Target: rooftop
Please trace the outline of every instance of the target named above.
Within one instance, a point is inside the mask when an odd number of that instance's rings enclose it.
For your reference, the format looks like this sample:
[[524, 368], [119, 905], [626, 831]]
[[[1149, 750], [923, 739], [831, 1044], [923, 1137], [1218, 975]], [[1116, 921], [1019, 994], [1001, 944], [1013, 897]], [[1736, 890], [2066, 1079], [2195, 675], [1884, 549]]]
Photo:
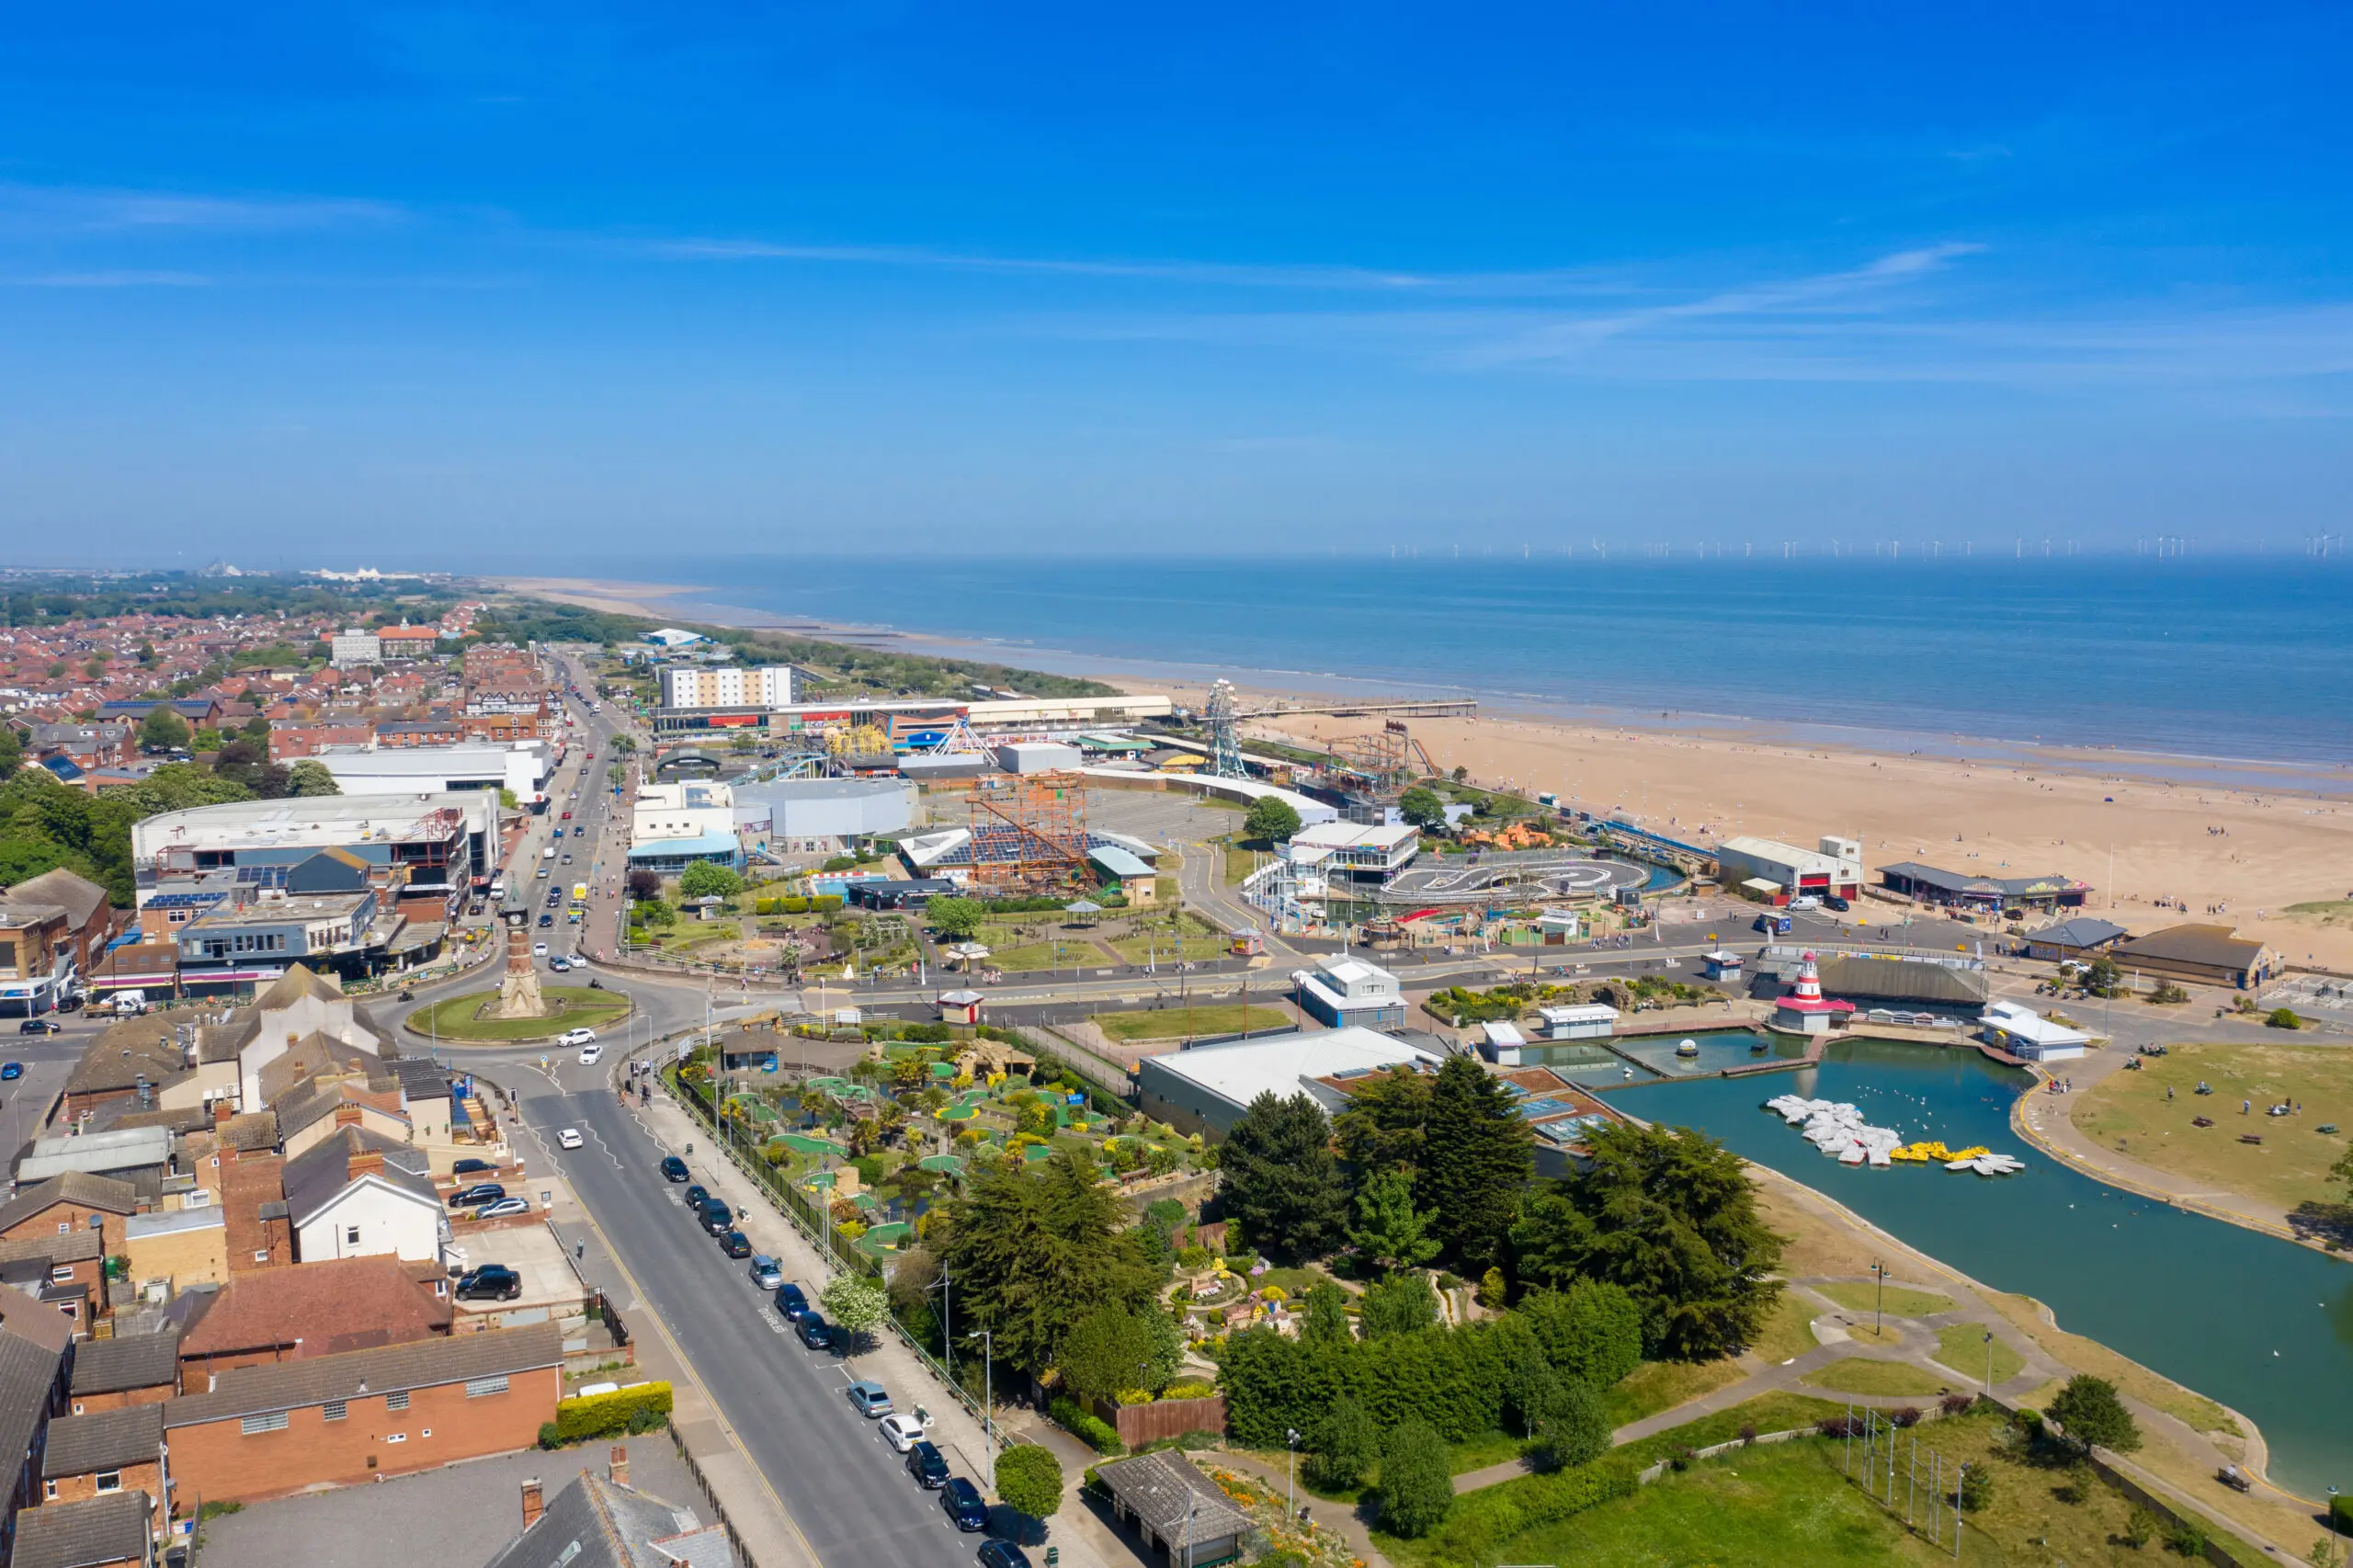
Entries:
[[541, 1517], [488, 1561], [485, 1568], [540, 1568], [558, 1562], [569, 1568], [726, 1568], [735, 1561], [722, 1528], [701, 1524], [690, 1509], [585, 1471], [548, 1500]]
[[1310, 1080], [1349, 1074], [1380, 1071], [1405, 1062], [1438, 1065], [1442, 1058], [1370, 1028], [1354, 1026], [1336, 1029], [1302, 1032], [1194, 1048], [1146, 1059], [1154, 1068], [1184, 1079], [1233, 1104], [1245, 1107], [1263, 1092], [1284, 1097], [1305, 1092]]
[[413, 1265], [386, 1255], [313, 1262], [236, 1277], [218, 1291], [209, 1310], [187, 1331], [178, 1351], [185, 1360], [228, 1355], [261, 1347], [290, 1347], [297, 1359], [424, 1340], [447, 1332], [452, 1320], [452, 1306], [418, 1285]]
[[176, 1328], [160, 1333], [131, 1335], [85, 1341], [77, 1348], [72, 1373], [72, 1393], [78, 1395], [117, 1392], [133, 1389], [171, 1385], [176, 1381], [181, 1335]]
[[2208, 924], [2185, 924], [2164, 928], [2126, 941], [2118, 950], [2119, 959], [2145, 958], [2227, 968], [2248, 968], [2256, 963], [2265, 948], [2261, 941], [2239, 937], [2234, 926]]
[[45, 1479], [92, 1473], [159, 1459], [163, 1431], [162, 1406], [152, 1403], [53, 1419], [49, 1427], [42, 1471]]
[[18, 1512], [11, 1568], [91, 1568], [97, 1564], [145, 1561], [153, 1518], [153, 1502], [144, 1491], [129, 1491], [76, 1502], [26, 1508]]
[[173, 1429], [255, 1414], [291, 1409], [336, 1400], [417, 1389], [562, 1365], [562, 1330], [552, 1323], [517, 1328], [489, 1330], [379, 1348], [233, 1369], [216, 1375], [211, 1392], [184, 1395], [164, 1405], [167, 1427]]

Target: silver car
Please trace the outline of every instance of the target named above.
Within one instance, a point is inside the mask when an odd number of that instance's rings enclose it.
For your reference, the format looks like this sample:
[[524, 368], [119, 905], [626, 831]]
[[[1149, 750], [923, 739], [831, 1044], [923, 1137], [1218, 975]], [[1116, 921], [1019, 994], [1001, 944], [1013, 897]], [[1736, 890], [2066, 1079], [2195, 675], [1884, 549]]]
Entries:
[[765, 1290], [774, 1290], [784, 1282], [779, 1261], [774, 1257], [765, 1255], [756, 1255], [750, 1259], [749, 1267], [750, 1278], [756, 1286]]

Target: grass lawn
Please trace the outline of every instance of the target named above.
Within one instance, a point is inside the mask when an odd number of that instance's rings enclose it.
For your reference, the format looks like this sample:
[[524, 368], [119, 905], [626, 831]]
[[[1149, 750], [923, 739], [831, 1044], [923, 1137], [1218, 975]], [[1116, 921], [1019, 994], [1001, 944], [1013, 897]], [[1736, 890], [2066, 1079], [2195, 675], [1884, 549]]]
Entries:
[[2290, 917], [2325, 927], [2353, 926], [2353, 901], [2323, 901], [2290, 904], [2282, 912]]
[[[1488, 1431], [1460, 1443], [1449, 1444], [1449, 1474], [1460, 1475], [1512, 1460], [1522, 1452], [1526, 1440], [1515, 1435], [1500, 1431]], [[1311, 1486], [1308, 1477], [1308, 1460], [1303, 1452], [1300, 1460], [1299, 1490], [1327, 1501], [1353, 1504], [1362, 1496], [1362, 1490], [1333, 1492]], [[1282, 1474], [1287, 1457], [1284, 1450], [1237, 1450], [1250, 1453]], [[1374, 1462], [1365, 1491], [1377, 1485], [1379, 1465]]]
[[1830, 1363], [1802, 1376], [1802, 1383], [1834, 1392], [1878, 1395], [1932, 1395], [1955, 1386], [1961, 1380], [1958, 1375], [1944, 1378], [1908, 1364], [1850, 1357]]
[[1048, 943], [1008, 947], [993, 947], [986, 965], [1009, 972], [1035, 971], [1072, 967], [1068, 949], [1058, 959], [1054, 947]]
[[1643, 1467], [1685, 1447], [1696, 1449], [1735, 1439], [1745, 1426], [1763, 1435], [1811, 1426], [1823, 1419], [1844, 1415], [1847, 1407], [1842, 1402], [1777, 1391], [1623, 1446], [1615, 1451]]
[[1222, 936], [1202, 933], [1189, 922], [1183, 936], [1173, 938], [1165, 928], [1153, 935], [1135, 935], [1110, 939], [1108, 945], [1131, 963], [1155, 961], [1164, 965], [1175, 959], [1198, 961], [1226, 956], [1227, 938]]
[[[1984, 1343], [1984, 1326], [1977, 1323], [1945, 1326], [1938, 1331], [1938, 1346], [1936, 1360], [1982, 1385], [1985, 1371], [1987, 1346]], [[2023, 1358], [2005, 1341], [1995, 1336], [1991, 1345], [1993, 1381], [1998, 1385], [2018, 1375], [2024, 1366]]]
[[474, 1015], [496, 996], [495, 990], [451, 998], [412, 1012], [407, 1018], [408, 1027], [429, 1037], [482, 1040], [522, 1040], [549, 1037], [577, 1027], [601, 1028], [627, 1016], [631, 1006], [627, 999], [610, 991], [541, 985], [542, 998], [560, 1008], [553, 1017], [533, 1019], [480, 1019]]
[[1331, 1277], [1321, 1269], [1302, 1267], [1272, 1267], [1254, 1280], [1254, 1290], [1273, 1286], [1280, 1287], [1291, 1300], [1301, 1299], [1314, 1284], [1330, 1282]]
[[[2344, 1192], [2327, 1179], [2327, 1167], [2347, 1150], [2346, 1135], [2323, 1135], [2314, 1130], [2323, 1123], [2353, 1124], [2353, 1053], [2330, 1045], [2268, 1044], [2174, 1044], [2165, 1057], [2145, 1059], [2143, 1070], [2114, 1073], [2094, 1088], [2068, 1099], [2075, 1127], [2103, 1146], [2160, 1169], [2290, 1209], [2306, 1202], [2336, 1203]], [[2264, 1108], [2283, 1101], [2302, 1103], [2302, 1115], [2267, 1118]], [[2192, 1117], [2209, 1114], [2218, 1124], [2205, 1130], [2191, 1127]], [[2262, 1135], [2260, 1146], [2240, 1143], [2242, 1131]], [[2213, 1086], [2211, 1097], [2193, 1095], [2200, 1080]], [[2253, 1115], [2238, 1114], [2245, 1101], [2253, 1101]]]
[[1603, 1395], [1613, 1429], [1675, 1407], [1739, 1381], [1745, 1374], [1733, 1357], [1704, 1362], [1643, 1362]]
[[1813, 1304], [1791, 1290], [1784, 1290], [1751, 1349], [1759, 1358], [1774, 1366], [1816, 1348], [1817, 1343], [1810, 1328]]
[[1189, 1009], [1176, 1006], [1152, 1010], [1096, 1014], [1092, 1019], [1112, 1039], [1124, 1041], [1150, 1039], [1182, 1038], [1189, 1031], [1195, 1035], [1230, 1034], [1248, 1029], [1274, 1028], [1290, 1025], [1293, 1020], [1288, 1010], [1253, 1004], [1247, 1009], [1246, 1021], [1243, 1004], [1196, 1005]]
[[[1953, 1310], [1954, 1301], [1947, 1295], [1890, 1284], [1884, 1288], [1883, 1312], [1889, 1317], [1919, 1317]], [[1881, 1299], [1880, 1288], [1870, 1282], [1839, 1282], [1811, 1287], [1819, 1294], [1849, 1312], [1871, 1314]]]

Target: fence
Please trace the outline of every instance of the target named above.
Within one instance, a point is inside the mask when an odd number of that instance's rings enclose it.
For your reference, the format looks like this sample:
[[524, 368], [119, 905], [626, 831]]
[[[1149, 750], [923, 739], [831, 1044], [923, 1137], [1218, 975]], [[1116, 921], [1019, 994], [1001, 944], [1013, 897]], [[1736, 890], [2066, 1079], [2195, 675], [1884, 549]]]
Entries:
[[757, 1568], [758, 1560], [751, 1550], [747, 1540], [735, 1525], [699, 1462], [686, 1443], [674, 1421], [665, 1425], [678, 1455], [715, 1522], [721, 1526], [735, 1555], [735, 1561], [745, 1568]]

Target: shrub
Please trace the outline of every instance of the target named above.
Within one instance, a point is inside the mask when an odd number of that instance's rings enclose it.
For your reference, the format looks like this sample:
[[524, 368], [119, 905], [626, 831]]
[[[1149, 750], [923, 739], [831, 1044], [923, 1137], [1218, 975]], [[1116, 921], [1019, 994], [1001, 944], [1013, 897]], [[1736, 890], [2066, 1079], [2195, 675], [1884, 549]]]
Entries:
[[2206, 1553], [2209, 1542], [2207, 1532], [2196, 1524], [2179, 1520], [2166, 1533], [2166, 1545], [2169, 1550], [2186, 1558], [2194, 1559], [2202, 1558]]
[[1310, 1475], [1326, 1490], [1351, 1491], [1361, 1485], [1375, 1456], [1377, 1433], [1369, 1416], [1357, 1400], [1345, 1396], [1336, 1400], [1312, 1438], [1315, 1450], [1310, 1461]]
[[1214, 1397], [1216, 1392], [1212, 1384], [1198, 1381], [1182, 1381], [1170, 1384], [1159, 1396], [1163, 1400], [1192, 1399]]
[[1443, 1522], [1454, 1498], [1450, 1464], [1445, 1442], [1434, 1429], [1420, 1421], [1409, 1421], [1392, 1430], [1382, 1452], [1381, 1483], [1381, 1523], [1386, 1530], [1409, 1540], [1425, 1536]]
[[2157, 1532], [2158, 1519], [2146, 1508], [2133, 1507], [2120, 1536], [2123, 1542], [2137, 1551], [2144, 1547]]
[[2283, 1006], [2273, 1010], [2264, 1019], [2266, 1027], [2289, 1030], [2295, 1030], [2302, 1028], [2302, 1020], [2291, 1008]]
[[1955, 1497], [1956, 1505], [1965, 1512], [1978, 1512], [1989, 1505], [1993, 1495], [1993, 1480], [1988, 1467], [1982, 1463], [1962, 1468]]
[[1149, 1389], [1136, 1387], [1115, 1391], [1112, 1402], [1122, 1406], [1149, 1404], [1154, 1402], [1154, 1396]]
[[1825, 1438], [1841, 1439], [1862, 1435], [1863, 1423], [1848, 1416], [1842, 1415], [1822, 1418], [1817, 1423], [1817, 1432]]
[[[568, 1443], [635, 1430], [649, 1430], [667, 1417], [673, 1407], [673, 1386], [665, 1381], [626, 1387], [610, 1392], [564, 1399], [558, 1403], [555, 1426], [559, 1443]], [[642, 1410], [653, 1417], [648, 1426], [632, 1427]]]
[[995, 1477], [999, 1496], [1019, 1514], [1040, 1519], [1052, 1516], [1060, 1506], [1063, 1487], [1062, 1466], [1051, 1449], [1030, 1442], [1008, 1448], [996, 1460]]
[[1959, 1392], [1949, 1392], [1943, 1395], [1938, 1402], [1940, 1411], [1948, 1416], [1964, 1414], [1972, 1408], [1975, 1402], [1974, 1396]]
[[1195, 1244], [1185, 1246], [1177, 1250], [1176, 1256], [1177, 1264], [1188, 1270], [1198, 1271], [1208, 1267], [1213, 1256], [1208, 1248]]
[[538, 1430], [537, 1440], [538, 1446], [543, 1449], [552, 1449], [562, 1447], [563, 1439], [561, 1429], [557, 1423], [551, 1421], [540, 1425]]
[[1124, 1445], [1114, 1428], [1081, 1407], [1071, 1398], [1064, 1396], [1051, 1401], [1048, 1413], [1051, 1419], [1085, 1441], [1098, 1453], [1109, 1456], [1124, 1453]]
[[1737, 1434], [1739, 1440], [1745, 1446], [1754, 1445], [1759, 1435], [1757, 1428], [1752, 1424], [1744, 1424]]
[[1891, 1424], [1899, 1428], [1908, 1428], [1915, 1426], [1923, 1419], [1923, 1412], [1916, 1407], [1905, 1406], [1893, 1410], [1890, 1415]]
[[1445, 1562], [1491, 1562], [1503, 1543], [1522, 1532], [1560, 1523], [1587, 1509], [1635, 1492], [1639, 1482], [1634, 1468], [1620, 1460], [1607, 1459], [1549, 1475], [1516, 1479], [1462, 1494], [1433, 1540], [1432, 1559]]

